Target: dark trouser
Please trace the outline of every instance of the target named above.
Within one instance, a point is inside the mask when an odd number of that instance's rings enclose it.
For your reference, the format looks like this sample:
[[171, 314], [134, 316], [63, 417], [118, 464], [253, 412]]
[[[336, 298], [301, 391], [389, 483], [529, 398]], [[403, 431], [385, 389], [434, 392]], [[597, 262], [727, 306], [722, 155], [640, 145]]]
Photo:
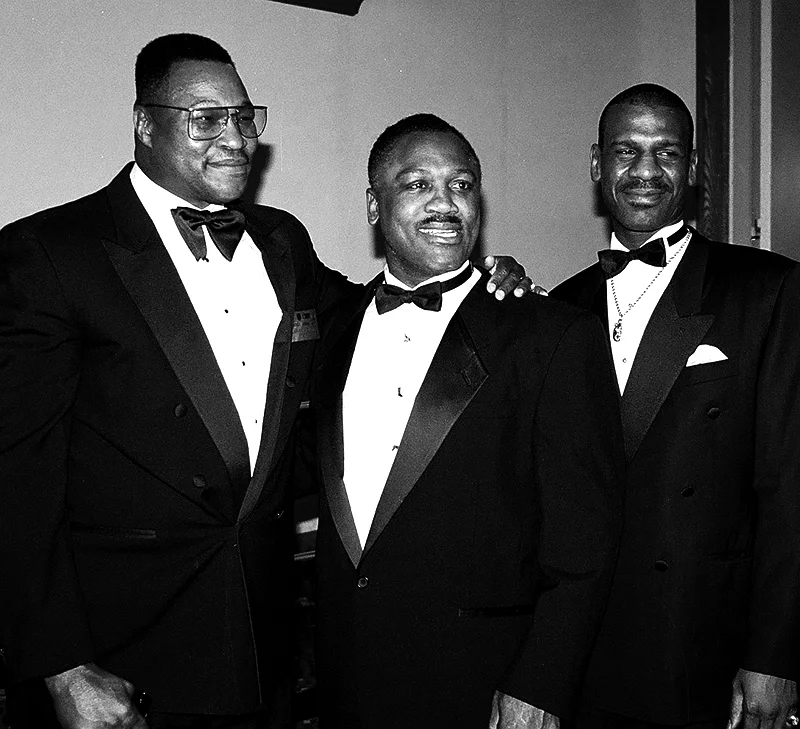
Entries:
[[50, 694], [43, 681], [39, 679], [10, 684], [6, 689], [7, 713], [10, 726], [14, 729], [61, 729], [61, 725], [56, 719]]
[[286, 724], [279, 724], [271, 723], [267, 714], [263, 713], [232, 716], [216, 716], [151, 712], [146, 718], [149, 729], [285, 729]]
[[725, 729], [727, 722], [727, 718], [699, 722], [680, 725], [667, 725], [649, 722], [602, 710], [583, 701], [580, 706], [574, 722], [568, 725], [567, 729]]

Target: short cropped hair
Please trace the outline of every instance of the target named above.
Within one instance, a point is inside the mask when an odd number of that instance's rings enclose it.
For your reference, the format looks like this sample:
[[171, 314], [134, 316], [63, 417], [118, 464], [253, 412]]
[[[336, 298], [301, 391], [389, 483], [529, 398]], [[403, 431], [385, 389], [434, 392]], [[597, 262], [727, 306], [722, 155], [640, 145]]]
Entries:
[[463, 142], [469, 155], [473, 158], [476, 164], [480, 183], [481, 171], [480, 161], [472, 146], [463, 134], [447, 122], [434, 114], [422, 113], [406, 117], [385, 129], [373, 144], [368, 161], [368, 176], [370, 187], [376, 188], [381, 175], [388, 164], [397, 145], [405, 136], [415, 133], [449, 133], [454, 135]]
[[204, 36], [186, 33], [161, 36], [151, 41], [138, 53], [135, 69], [136, 104], [151, 102], [168, 76], [173, 64], [186, 60], [207, 61], [215, 61], [235, 66], [228, 52], [216, 42]]
[[672, 91], [660, 85], [649, 83], [643, 83], [625, 89], [610, 100], [601, 114], [598, 126], [598, 146], [602, 147], [603, 145], [608, 113], [611, 107], [623, 105], [658, 107], [664, 107], [680, 111], [685, 115], [688, 125], [688, 148], [693, 149], [694, 125], [691, 113], [682, 99]]

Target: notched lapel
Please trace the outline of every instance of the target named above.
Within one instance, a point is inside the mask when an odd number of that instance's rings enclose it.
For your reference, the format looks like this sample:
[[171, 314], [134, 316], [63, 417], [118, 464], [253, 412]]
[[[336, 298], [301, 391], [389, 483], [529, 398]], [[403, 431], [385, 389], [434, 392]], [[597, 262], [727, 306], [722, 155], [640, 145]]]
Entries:
[[[365, 553], [370, 549], [425, 470], [454, 424], [489, 375], [459, 311], [454, 316], [446, 330], [417, 396], [394, 462], [381, 495], [364, 549]], [[481, 290], [478, 295], [485, 295]]]
[[327, 353], [318, 390], [318, 440], [317, 449], [321, 473], [329, 509], [335, 526], [344, 547], [354, 567], [358, 565], [362, 555], [362, 548], [343, 478], [344, 474], [343, 411], [342, 394], [352, 358], [364, 311], [371, 298], [364, 295], [365, 305], [361, 307], [359, 316], [353, 319]]
[[116, 271], [151, 330], [174, 372], [205, 425], [227, 467], [232, 483], [241, 485], [249, 480], [250, 467], [246, 438], [236, 409], [220, 371], [208, 340], [178, 274], [149, 217], [140, 202], [123, 171], [108, 188], [110, 206], [117, 226], [116, 235], [102, 241]]
[[320, 439], [318, 451], [320, 455], [320, 466], [329, 509], [336, 529], [343, 545], [354, 567], [357, 567], [362, 555], [362, 549], [343, 478], [344, 459], [342, 417], [342, 401], [340, 397], [332, 407], [322, 409], [320, 416], [320, 433], [324, 434]]
[[708, 250], [703, 240], [694, 239], [687, 250], [670, 284], [658, 303], [644, 333], [622, 399], [622, 415], [626, 453], [629, 460], [633, 458], [652, 423], [687, 361], [714, 322], [715, 315], [700, 313], [703, 281]]
[[275, 460], [275, 452], [280, 452], [290, 431], [290, 427], [281, 427], [286, 383], [291, 351], [291, 339], [294, 314], [296, 279], [290, 248], [291, 243], [283, 228], [267, 230], [253, 214], [248, 212], [247, 232], [261, 252], [264, 265], [283, 314], [274, 338], [264, 413], [262, 420], [262, 434], [253, 475], [241, 506], [238, 519], [243, 520], [251, 513], [257, 504]]

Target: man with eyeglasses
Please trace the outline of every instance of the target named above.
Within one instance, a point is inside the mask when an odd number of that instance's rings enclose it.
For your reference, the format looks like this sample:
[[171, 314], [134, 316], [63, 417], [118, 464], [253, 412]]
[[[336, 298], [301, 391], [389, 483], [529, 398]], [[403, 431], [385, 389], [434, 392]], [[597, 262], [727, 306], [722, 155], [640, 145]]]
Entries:
[[[191, 727], [285, 727], [289, 722], [293, 528], [291, 513], [295, 423], [322, 319], [335, 303], [357, 287], [319, 263], [303, 225], [285, 211], [241, 203], [258, 137], [266, 126], [266, 107], [252, 105], [227, 51], [205, 37], [183, 34], [158, 38], [142, 49], [136, 63], [135, 158], [107, 187], [87, 197], [12, 224], [0, 232], [0, 568], [3, 650], [14, 679], [44, 678], [60, 724], [69, 729]], [[30, 713], [15, 718], [14, 729], [43, 729], [49, 720]]]

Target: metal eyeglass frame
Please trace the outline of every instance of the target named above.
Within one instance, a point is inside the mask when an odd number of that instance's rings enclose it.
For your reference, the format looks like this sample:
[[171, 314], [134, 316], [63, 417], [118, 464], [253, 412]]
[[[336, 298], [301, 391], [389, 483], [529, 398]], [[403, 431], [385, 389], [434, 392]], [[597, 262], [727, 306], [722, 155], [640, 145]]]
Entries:
[[[266, 128], [268, 119], [268, 107], [261, 105], [231, 106], [212, 106], [191, 108], [151, 103], [139, 105], [145, 108], [162, 108], [188, 112], [187, 123], [187, 134], [193, 141], [209, 141], [219, 138], [224, 132], [233, 115], [239, 133], [244, 137], [250, 139], [259, 137]], [[220, 111], [224, 110], [228, 113], [224, 123], [217, 134], [211, 137], [198, 137], [192, 135], [192, 121], [194, 113], [205, 111]], [[253, 135], [243, 133], [238, 117], [242, 110], [263, 110], [264, 116], [264, 126]]]

